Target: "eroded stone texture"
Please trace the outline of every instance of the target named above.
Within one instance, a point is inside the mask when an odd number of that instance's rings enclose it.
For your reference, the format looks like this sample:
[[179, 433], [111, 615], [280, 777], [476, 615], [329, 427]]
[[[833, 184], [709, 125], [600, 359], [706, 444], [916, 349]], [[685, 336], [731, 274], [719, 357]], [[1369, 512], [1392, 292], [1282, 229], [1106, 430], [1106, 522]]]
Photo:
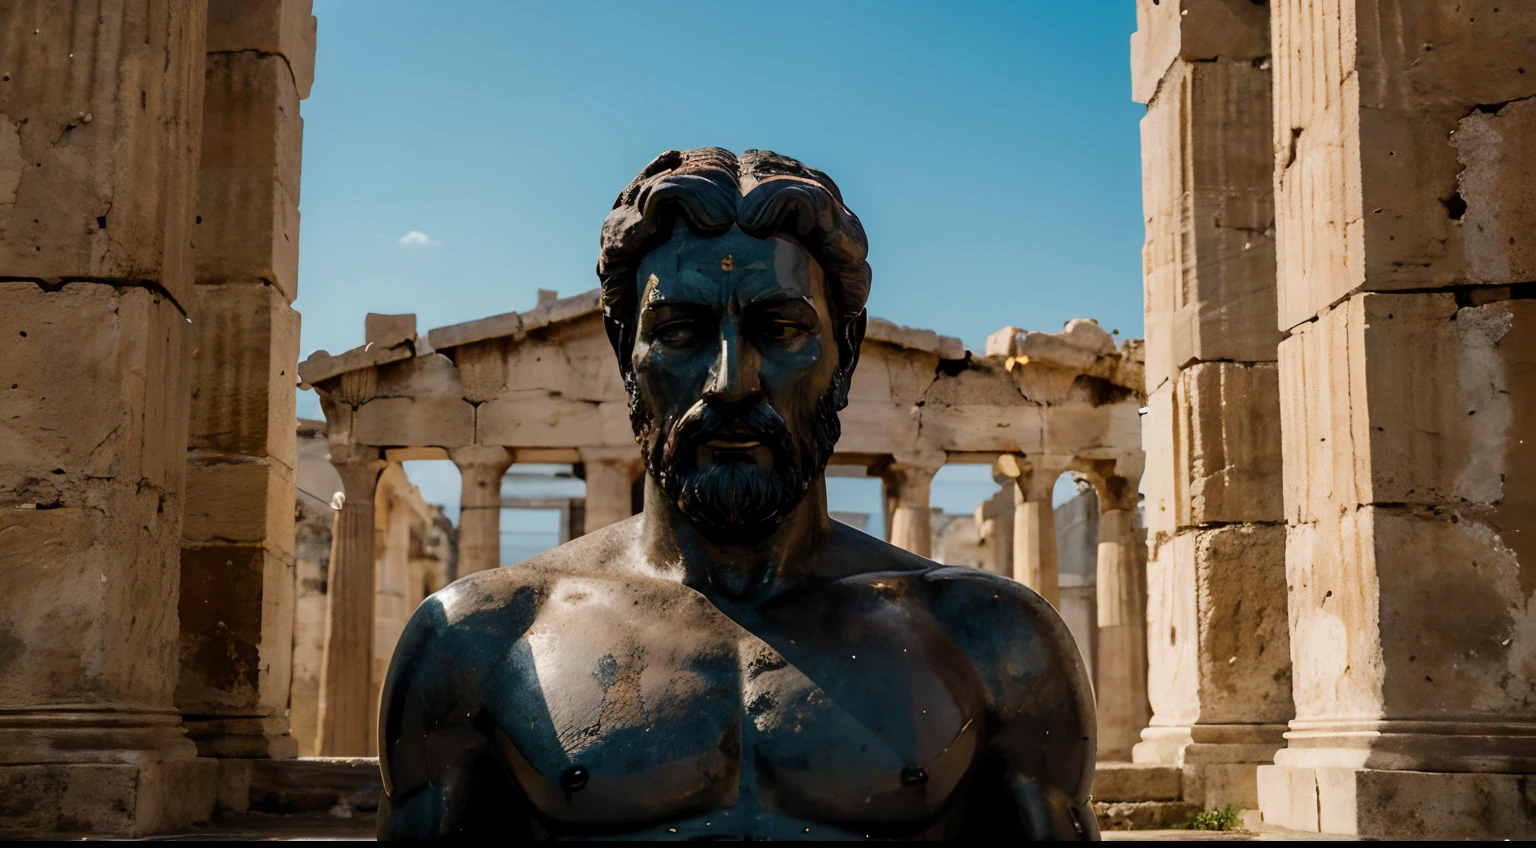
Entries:
[[1141, 126], [1146, 243], [1143, 249], [1148, 403], [1141, 424], [1146, 457], [1148, 681], [1153, 717], [1132, 754], [1137, 764], [1178, 766], [1184, 771], [1185, 799], [1211, 806], [1256, 806], [1254, 771], [1282, 744], [1283, 722], [1290, 717], [1289, 655], [1285, 638], [1284, 531], [1280, 526], [1282, 490], [1277, 359], [1275, 248], [1268, 9], [1262, 4], [1204, 0], [1138, 1], [1138, 31], [1131, 41], [1135, 97], [1150, 104]]
[[0, 48], [9, 78], [0, 88], [0, 140], [0, 185], [0, 235], [0, 265], [6, 276], [46, 280], [93, 279], [145, 282], [160, 286], [185, 308], [192, 284], [190, 242], [195, 210], [202, 113], [204, 2], [185, 0], [140, 4], [106, 1], [93, 13], [81, 14], [70, 0], [21, 0], [0, 8]]
[[[303, 123], [299, 113], [299, 99], [287, 63], [281, 57], [251, 51], [208, 54], [198, 220], [193, 235], [199, 283], [264, 281], [277, 287], [290, 302], [297, 296], [300, 176]], [[272, 4], [270, 0], [247, 3], [254, 8]]]
[[1271, 179], [1269, 70], [1252, 62], [1225, 59], [1205, 62], [1174, 61], [1163, 88], [1142, 120], [1143, 189], [1146, 241], [1143, 250], [1145, 305], [1147, 328], [1147, 388], [1152, 391], [1195, 361], [1273, 362], [1280, 335], [1275, 328], [1274, 210]]
[[1136, 0], [1137, 29], [1130, 39], [1133, 101], [1149, 103], [1166, 80], [1169, 67], [1176, 61], [1243, 60], [1262, 60], [1269, 56], [1269, 30], [1267, 10], [1251, 0]]
[[1530, 626], [1536, 547], [1526, 531], [1536, 514], [1535, 447], [1524, 444], [1536, 406], [1536, 310], [1521, 293], [1534, 280], [1523, 233], [1533, 214], [1530, 121], [1536, 82], [1528, 70], [1536, 7], [1489, 2], [1430, 4], [1367, 0], [1337, 8], [1308, 0], [1291, 0], [1275, 7], [1277, 62], [1276, 159], [1282, 328], [1291, 328], [1280, 358], [1290, 624], [1297, 710], [1288, 745], [1260, 775], [1259, 795], [1266, 820], [1306, 829], [1385, 836], [1529, 837], [1532, 817], [1492, 810], [1530, 807], [1525, 788], [1536, 770], [1536, 736], [1528, 723], [1536, 697], [1536, 630]]
[[296, 750], [285, 720], [292, 658], [295, 474], [294, 411], [299, 317], [289, 304], [296, 297], [302, 128], [299, 105], [312, 77], [314, 20], [303, 0], [255, 0], [209, 3], [198, 214], [193, 232], [197, 283], [191, 316], [196, 337], [191, 450], [188, 456], [189, 497], [183, 545], [182, 675], [176, 698], [202, 753], [223, 757], [292, 757]]
[[8, 277], [49, 282], [0, 282], [0, 423], [0, 548], [8, 590], [0, 596], [0, 714], [0, 794], [5, 795], [0, 831], [9, 836], [63, 833], [133, 835], [183, 826], [212, 813], [212, 792], [181, 791], [179, 781], [211, 783], [212, 762], [197, 760], [171, 701], [176, 675], [178, 567], [187, 429], [190, 340], [185, 313], [192, 280], [187, 234], [193, 217], [200, 117], [203, 11], [201, 3], [102, 4], [95, 14], [78, 15], [70, 2], [22, 2], [0, 7], [0, 52], [10, 63], [0, 97], [0, 206], [0, 264]]
[[[1357, 289], [1394, 290], [1509, 281], [1502, 272], [1509, 243], [1496, 250], [1486, 242], [1491, 227], [1502, 229], [1521, 219], [1511, 216], [1530, 183], [1531, 136], [1517, 132], [1523, 109], [1516, 107], [1501, 122], [1472, 117], [1536, 95], [1529, 44], [1536, 8], [1488, 0], [1446, 5], [1384, 0], [1329, 5], [1319, 0], [1288, 0], [1274, 5], [1276, 55], [1287, 59], [1275, 65], [1275, 170], [1277, 214], [1290, 222], [1279, 233], [1280, 328], [1294, 328]], [[1469, 256], [1466, 239], [1473, 232], [1479, 247]], [[1485, 177], [1494, 170], [1507, 179], [1491, 183]]]

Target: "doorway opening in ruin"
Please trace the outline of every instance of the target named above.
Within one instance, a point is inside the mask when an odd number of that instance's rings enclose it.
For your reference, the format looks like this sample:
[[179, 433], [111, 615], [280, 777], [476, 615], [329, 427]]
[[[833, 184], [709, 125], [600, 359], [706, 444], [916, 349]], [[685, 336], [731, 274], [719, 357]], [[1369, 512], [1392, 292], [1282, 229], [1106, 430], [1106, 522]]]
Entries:
[[501, 480], [500, 553], [498, 561], [502, 567], [514, 566], [581, 535], [585, 524], [586, 486], [574, 464], [515, 464]]

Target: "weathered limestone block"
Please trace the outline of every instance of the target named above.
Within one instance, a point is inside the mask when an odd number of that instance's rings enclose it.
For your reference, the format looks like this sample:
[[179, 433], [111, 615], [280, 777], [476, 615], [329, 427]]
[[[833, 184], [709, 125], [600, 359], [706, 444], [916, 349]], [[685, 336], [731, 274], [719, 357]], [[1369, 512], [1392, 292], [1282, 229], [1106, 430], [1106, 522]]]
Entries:
[[156, 488], [171, 500], [179, 496], [184, 475], [187, 412], [189, 337], [187, 322], [175, 305], [148, 288], [117, 288], [105, 284], [73, 283], [49, 292], [30, 282], [0, 282], [0, 361], [6, 365], [0, 392], [0, 503], [80, 506], [89, 491], [88, 481], [104, 479]]
[[464, 394], [458, 372], [452, 361], [443, 355], [434, 353], [382, 365], [377, 368], [377, 377], [372, 397], [419, 397], [438, 396], [458, 399], [463, 398]]
[[199, 283], [265, 281], [277, 287], [290, 302], [297, 296], [300, 178], [303, 121], [299, 113], [299, 98], [286, 63], [281, 57], [250, 52], [209, 54], [208, 58], [198, 220], [193, 232]]
[[392, 346], [417, 339], [415, 313], [391, 314], [367, 313], [365, 317], [365, 343], [376, 345]]
[[508, 356], [504, 343], [496, 339], [462, 345], [452, 349], [451, 354], [458, 373], [464, 398], [478, 404], [494, 399], [507, 390], [507, 366]]
[[85, 278], [151, 282], [162, 287], [182, 304], [190, 297], [189, 230], [193, 222], [201, 123], [204, 3], [190, 0], [145, 4], [106, 2], [93, 14], [81, 14], [69, 0], [25, 0], [0, 7], [0, 55], [5, 57], [7, 81], [0, 88], [0, 140], [0, 193], [0, 265], [7, 276], [57, 281]]
[[[7, 663], [0, 681], [0, 702], [9, 710], [45, 707], [56, 704], [87, 704], [109, 711], [116, 704], [169, 711], [176, 677], [177, 585], [176, 551], [179, 536], [180, 502], [178, 494], [131, 480], [91, 480], [73, 486], [65, 503], [30, 509], [11, 500], [0, 509], [0, 535], [8, 586], [0, 598], [0, 637]], [[0, 730], [0, 762], [52, 762], [59, 758], [31, 759], [14, 753], [23, 740], [11, 737], [26, 731], [3, 726]], [[125, 747], [125, 737], [106, 734], [80, 752], [79, 760], [102, 747]]]
[[1151, 102], [1170, 65], [1176, 61], [1249, 60], [1267, 57], [1270, 49], [1268, 11], [1263, 4], [1245, 0], [1136, 0], [1137, 29], [1130, 39], [1133, 100], [1142, 103]]
[[1469, 278], [1492, 283], [1536, 282], [1536, 210], [1536, 126], [1536, 98], [1529, 97], [1503, 106], [1495, 112], [1475, 111], [1460, 120], [1454, 137], [1458, 159], [1464, 167], [1458, 178], [1458, 192], [1467, 205], [1462, 223]]
[[208, 4], [206, 49], [209, 53], [251, 51], [280, 57], [290, 66], [292, 80], [301, 99], [308, 98], [313, 81], [316, 44], [316, 18], [311, 14], [312, 0], [210, 0]]
[[193, 455], [188, 462], [185, 515], [183, 530], [184, 539], [193, 546], [235, 544], [262, 546], [285, 561], [292, 563], [295, 526], [293, 520], [294, 472], [282, 463], [266, 457], [206, 456]]
[[[1432, 510], [1420, 508], [1366, 506], [1344, 514], [1290, 527], [1287, 554], [1291, 595], [1291, 631], [1299, 655], [1309, 659], [1295, 668], [1295, 699], [1298, 717], [1339, 730], [1350, 723], [1404, 720], [1502, 721], [1527, 712], [1536, 695], [1536, 609], [1531, 606], [1530, 580], [1520, 561], [1521, 533], [1502, 533], [1474, 508]], [[1536, 763], [1536, 747], [1529, 738], [1519, 746], [1495, 738], [1468, 741], [1452, 756], [1441, 758], [1415, 746], [1424, 739], [1381, 740], [1371, 762], [1385, 768], [1462, 771], [1468, 762], [1492, 757]], [[1355, 747], [1350, 739], [1318, 739], [1318, 746]], [[1456, 729], [1420, 728], [1413, 734], [1455, 733]]]
[[[1043, 419], [1044, 431], [1041, 438], [1043, 452], [1060, 455], [1090, 455], [1099, 451], [1121, 452], [1125, 445], [1135, 445], [1141, 428], [1138, 412], [1139, 401], [1130, 400], [1103, 406], [1067, 405], [1051, 408], [1047, 414], [1035, 413]], [[1032, 421], [1015, 413], [1021, 419], [1026, 432]]]
[[[1536, 391], [1526, 376], [1536, 359], [1531, 335], [1536, 333], [1536, 304], [1526, 299], [1460, 308], [1452, 294], [1359, 294], [1296, 333], [1281, 346], [1282, 403], [1287, 521], [1307, 524], [1366, 503], [1483, 507], [1508, 516], [1507, 530], [1515, 530], [1536, 498], [1536, 480], [1516, 470], [1536, 463], [1536, 440], [1526, 440]], [[1504, 543], [1523, 544], [1513, 534]]]
[[[1536, 96], [1536, 78], [1525, 70], [1536, 9], [1488, 0], [1448, 5], [1385, 0], [1332, 4], [1317, 0], [1289, 0], [1275, 9], [1275, 50], [1288, 58], [1275, 66], [1276, 205], [1278, 218], [1279, 316], [1281, 329], [1297, 326], [1359, 288], [1381, 291], [1500, 281], [1507, 243], [1495, 252], [1488, 243], [1488, 226], [1497, 213], [1501, 230], [1511, 224], [1511, 207], [1531, 209], [1529, 161], [1536, 142], [1519, 132], [1519, 108], [1513, 111], [1508, 129], [1491, 132], [1480, 118], [1468, 136], [1458, 132], [1462, 121], [1493, 107]], [[1478, 257], [1468, 257], [1464, 239], [1474, 224], [1466, 218], [1474, 204], [1484, 207]], [[1492, 168], [1509, 180], [1494, 185], [1478, 176]], [[1471, 169], [1471, 179], [1457, 180], [1464, 167]]]
[[295, 452], [295, 366], [298, 356], [300, 317], [278, 289], [257, 283], [197, 287], [193, 321], [192, 394], [189, 449], [255, 456], [293, 459]]
[[1175, 465], [1175, 386], [1165, 383], [1148, 394], [1144, 414], [1140, 417], [1142, 443], [1144, 447], [1146, 468], [1141, 487], [1144, 495], [1142, 521], [1148, 532], [1149, 544], [1149, 559], [1159, 562], [1161, 546], [1170, 540], [1178, 528], [1179, 492], [1174, 482], [1180, 478]]
[[[176, 695], [177, 704], [186, 712], [204, 716], [229, 712], [246, 717], [261, 713], [280, 717], [287, 704], [292, 661], [293, 581], [292, 562], [267, 549], [257, 545], [213, 545], [187, 548], [182, 552], [180, 610], [182, 672]], [[212, 751], [217, 756], [253, 756], [252, 751]], [[199, 737], [213, 728], [198, 727]], [[256, 756], [270, 756], [265, 747]], [[286, 725], [276, 735], [286, 735]]]
[[603, 418], [598, 403], [544, 397], [542, 391], [536, 395], [505, 397], [483, 403], [475, 409], [475, 441], [484, 444], [524, 447], [581, 447], [603, 445]]
[[1148, 563], [1149, 597], [1157, 601], [1148, 608], [1148, 635], [1150, 646], [1149, 696], [1155, 713], [1154, 727], [1182, 727], [1197, 723], [1210, 724], [1283, 723], [1292, 717], [1285, 581], [1285, 528], [1278, 525], [1237, 524], [1214, 529], [1182, 531], [1163, 545], [1158, 559]]
[[1272, 767], [1259, 768], [1258, 785], [1265, 824], [1298, 831], [1357, 834], [1366, 838], [1395, 839], [1406, 836], [1434, 840], [1493, 838], [1531, 839], [1536, 833], [1529, 811], [1536, 802], [1536, 784], [1527, 775], [1358, 770], [1345, 768]]
[[1174, 463], [1175, 519], [1179, 527], [1239, 522], [1279, 522], [1283, 514], [1278, 372], [1275, 364], [1242, 365], [1222, 362], [1197, 364], [1179, 373], [1174, 384]]
[[356, 410], [354, 438], [361, 444], [384, 447], [403, 446], [425, 446], [449, 448], [472, 443], [475, 435], [475, 406], [459, 398], [440, 396], [423, 397], [387, 397], [371, 399]]
[[1230, 360], [1240, 362], [1274, 361], [1280, 335], [1275, 326], [1274, 209], [1272, 179], [1270, 70], [1247, 61], [1179, 62], [1173, 62], [1160, 93], [1141, 122], [1146, 240], [1143, 251], [1147, 332], [1146, 385], [1150, 392], [1194, 361]]
[[505, 369], [505, 391], [537, 391], [555, 393], [571, 400], [597, 401], [624, 398], [624, 392], [612, 349], [598, 323], [600, 318], [590, 317], [575, 325], [562, 325], [546, 331], [549, 335], [526, 339], [508, 348]]
[[145, 765], [56, 763], [42, 765], [0, 766], [0, 837], [14, 838], [46, 833], [54, 836], [107, 834], [141, 837], [171, 832], [194, 822], [207, 821], [213, 810], [217, 786], [218, 762], [205, 759], [186, 759]]

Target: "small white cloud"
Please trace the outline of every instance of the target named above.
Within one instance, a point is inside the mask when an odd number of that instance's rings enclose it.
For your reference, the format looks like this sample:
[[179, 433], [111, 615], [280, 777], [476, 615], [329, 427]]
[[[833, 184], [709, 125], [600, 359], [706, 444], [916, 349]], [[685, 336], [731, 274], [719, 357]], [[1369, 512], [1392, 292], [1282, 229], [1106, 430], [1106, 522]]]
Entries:
[[421, 231], [411, 230], [398, 239], [399, 244], [422, 246], [436, 246], [441, 244], [440, 240], [433, 238]]

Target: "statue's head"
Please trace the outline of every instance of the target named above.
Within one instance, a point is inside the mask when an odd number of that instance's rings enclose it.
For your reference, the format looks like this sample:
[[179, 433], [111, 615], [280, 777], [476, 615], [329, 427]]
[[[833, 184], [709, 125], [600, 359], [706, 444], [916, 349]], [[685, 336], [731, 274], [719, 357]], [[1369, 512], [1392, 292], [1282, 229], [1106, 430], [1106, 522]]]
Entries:
[[749, 150], [739, 157], [718, 147], [665, 152], [648, 165], [618, 197], [603, 226], [599, 264], [605, 323], [630, 398], [631, 420], [648, 469], [663, 490], [689, 518], [709, 529], [747, 532], [773, 527], [799, 502], [823, 472], [841, 431], [837, 414], [845, 405], [865, 326], [865, 306], [871, 279], [865, 233], [829, 176], [772, 152]]

